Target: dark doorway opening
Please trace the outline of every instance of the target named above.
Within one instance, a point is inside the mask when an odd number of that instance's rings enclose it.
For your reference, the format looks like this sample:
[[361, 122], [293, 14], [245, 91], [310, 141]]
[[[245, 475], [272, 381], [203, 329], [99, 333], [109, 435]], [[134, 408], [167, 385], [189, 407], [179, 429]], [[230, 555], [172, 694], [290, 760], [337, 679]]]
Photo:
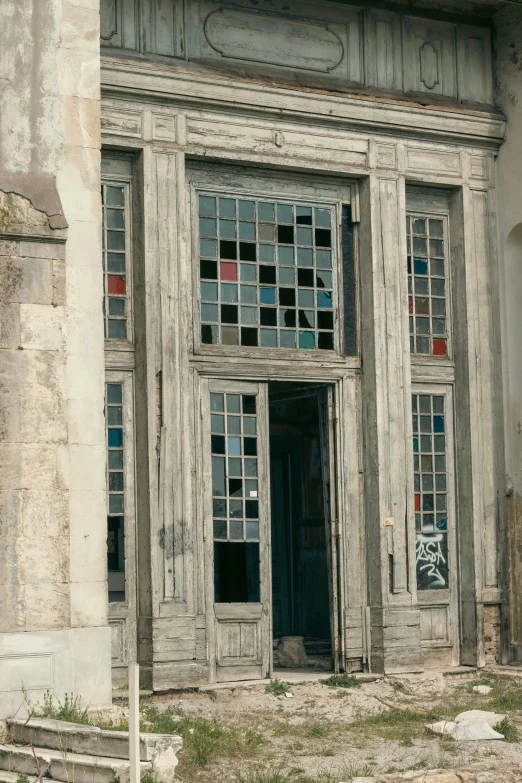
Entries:
[[327, 536], [329, 531], [327, 487], [328, 466], [326, 385], [274, 382], [269, 384], [271, 493], [272, 599], [274, 667], [333, 669], [331, 611], [331, 591]]

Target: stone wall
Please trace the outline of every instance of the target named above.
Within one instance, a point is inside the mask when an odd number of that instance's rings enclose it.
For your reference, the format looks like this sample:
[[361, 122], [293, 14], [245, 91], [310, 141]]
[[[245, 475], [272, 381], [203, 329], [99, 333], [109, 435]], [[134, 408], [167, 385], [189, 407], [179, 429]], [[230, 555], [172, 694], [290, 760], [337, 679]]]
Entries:
[[99, 15], [98, 0], [5, 0], [3, 4], [0, 36], [0, 362], [0, 719], [17, 710], [23, 700], [22, 686], [34, 702], [48, 689], [62, 699], [67, 691], [81, 695], [85, 703], [100, 705], [110, 702], [110, 633], [107, 622], [103, 329], [101, 257]]
[[498, 199], [498, 244], [501, 275], [500, 285], [503, 367], [506, 477], [511, 596], [505, 598], [510, 602], [511, 638], [511, 655], [516, 660], [522, 661], [522, 602], [516, 598], [522, 589], [522, 352], [520, 348], [520, 336], [522, 332], [522, 312], [520, 305], [522, 298], [522, 206], [520, 196], [520, 183], [522, 179], [522, 76], [522, 9], [509, 5], [494, 15], [496, 30], [496, 93], [498, 105], [507, 117], [507, 139], [499, 151], [497, 169]]

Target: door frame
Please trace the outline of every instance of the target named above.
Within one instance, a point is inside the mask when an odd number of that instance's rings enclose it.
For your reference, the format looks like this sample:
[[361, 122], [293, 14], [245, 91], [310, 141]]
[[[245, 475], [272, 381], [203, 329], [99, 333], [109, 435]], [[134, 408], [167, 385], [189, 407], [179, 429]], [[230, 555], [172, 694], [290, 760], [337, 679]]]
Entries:
[[[360, 560], [360, 545], [353, 555], [363, 567], [352, 581], [346, 568], [353, 558], [346, 550], [348, 531], [346, 525], [354, 510], [350, 541], [355, 537], [362, 543], [360, 531], [360, 434], [356, 428], [359, 424], [358, 405], [358, 374], [352, 373], [332, 373], [333, 377], [306, 377], [289, 375], [294, 380], [315, 387], [331, 388], [333, 392], [333, 407], [329, 411], [328, 419], [336, 434], [329, 450], [335, 454], [335, 480], [337, 503], [337, 517], [332, 532], [336, 538], [338, 573], [337, 587], [338, 635], [337, 656], [333, 637], [334, 667], [336, 671], [346, 666], [346, 656], [348, 624], [352, 622], [348, 617], [349, 612], [356, 618], [354, 630], [349, 630], [351, 648], [361, 649], [360, 658], [364, 658], [361, 602], [352, 607], [346, 607], [346, 597], [365, 595], [364, 560]], [[250, 378], [240, 366], [225, 366], [221, 362], [219, 367], [200, 369], [198, 384], [201, 430], [202, 458], [199, 462], [202, 480], [198, 482], [202, 523], [204, 585], [204, 610], [206, 615], [209, 673], [209, 682], [216, 682], [217, 641], [213, 607], [213, 549], [211, 493], [205, 490], [211, 480], [210, 467], [210, 389], [221, 389], [238, 394], [243, 389], [252, 390], [253, 386], [266, 389], [266, 428], [268, 428], [268, 385], [270, 381], [288, 381], [289, 376], [282, 367], [271, 373], [265, 368], [250, 367]], [[273, 677], [272, 637], [273, 633], [270, 508], [268, 508], [265, 560], [267, 577], [269, 662], [267, 676]], [[269, 443], [267, 436], [263, 468], [267, 477], [268, 501], [270, 506]], [[346, 411], [340, 404], [341, 399], [349, 403]], [[351, 443], [345, 443], [348, 431], [352, 434]], [[349, 475], [344, 475], [343, 467], [349, 470]], [[354, 634], [359, 638], [353, 643]], [[212, 563], [212, 575], [208, 573]], [[353, 475], [355, 465], [358, 471]]]

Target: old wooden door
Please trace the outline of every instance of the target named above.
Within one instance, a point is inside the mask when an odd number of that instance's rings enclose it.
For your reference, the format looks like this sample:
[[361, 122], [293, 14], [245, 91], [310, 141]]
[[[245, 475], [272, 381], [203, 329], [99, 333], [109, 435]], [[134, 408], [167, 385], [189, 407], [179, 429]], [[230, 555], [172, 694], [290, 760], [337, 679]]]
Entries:
[[270, 487], [268, 456], [268, 405], [266, 384], [211, 380], [203, 388], [204, 522], [207, 622], [212, 680], [219, 681], [234, 681], [266, 678], [270, 672], [271, 630], [271, 583], [269, 503]]

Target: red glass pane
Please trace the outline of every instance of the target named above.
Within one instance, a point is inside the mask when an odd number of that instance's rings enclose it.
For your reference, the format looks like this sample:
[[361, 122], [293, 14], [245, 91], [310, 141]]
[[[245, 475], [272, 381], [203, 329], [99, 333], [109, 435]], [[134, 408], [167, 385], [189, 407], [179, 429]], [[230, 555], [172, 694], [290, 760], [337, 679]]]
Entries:
[[420, 512], [421, 508], [421, 495], [419, 494], [415, 494], [414, 503], [416, 512]]
[[119, 276], [109, 275], [108, 278], [108, 293], [111, 294], [121, 295], [125, 295], [126, 291], [126, 286], [125, 279]]
[[445, 339], [433, 339], [433, 343], [432, 352], [434, 356], [447, 356], [447, 343]]
[[410, 296], [408, 298], [409, 314], [413, 314], [413, 298], [414, 297]]
[[236, 263], [224, 262], [220, 262], [220, 279], [223, 281], [238, 281], [238, 266]]

